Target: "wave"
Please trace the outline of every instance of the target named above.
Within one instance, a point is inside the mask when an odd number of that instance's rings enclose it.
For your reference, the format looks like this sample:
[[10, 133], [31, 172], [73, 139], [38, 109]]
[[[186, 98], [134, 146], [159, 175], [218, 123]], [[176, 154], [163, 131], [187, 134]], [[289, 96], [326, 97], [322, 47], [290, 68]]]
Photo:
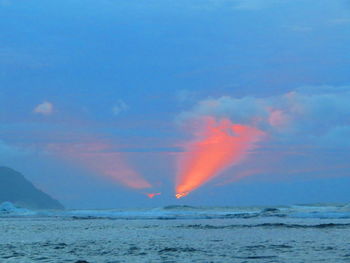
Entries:
[[29, 216], [36, 215], [37, 213], [31, 210], [24, 208], [18, 207], [13, 204], [10, 202], [2, 202], [4, 203], [0, 204], [0, 216], [4, 217], [5, 216]]
[[200, 207], [181, 205], [173, 205], [149, 209], [131, 209], [91, 210], [76, 210], [54, 211], [34, 211], [18, 207], [8, 202], [6, 202], [0, 205], [0, 217], [23, 216], [57, 217], [70, 218], [75, 220], [90, 219], [123, 219], [134, 220], [151, 219], [166, 220], [189, 219], [241, 219], [264, 218], [282, 218], [317, 219], [350, 219], [350, 214], [349, 205], [338, 206], [324, 205], [301, 205], [278, 207]]

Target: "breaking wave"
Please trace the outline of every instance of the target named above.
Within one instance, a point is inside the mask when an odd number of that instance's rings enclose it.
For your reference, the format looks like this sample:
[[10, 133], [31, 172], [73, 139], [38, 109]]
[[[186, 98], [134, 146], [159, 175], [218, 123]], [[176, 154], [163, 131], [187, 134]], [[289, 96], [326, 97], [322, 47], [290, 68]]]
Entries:
[[0, 204], [0, 217], [19, 216], [29, 216], [36, 215], [36, 212], [30, 210], [25, 208], [23, 208], [16, 206], [10, 202], [2, 202], [4, 203]]

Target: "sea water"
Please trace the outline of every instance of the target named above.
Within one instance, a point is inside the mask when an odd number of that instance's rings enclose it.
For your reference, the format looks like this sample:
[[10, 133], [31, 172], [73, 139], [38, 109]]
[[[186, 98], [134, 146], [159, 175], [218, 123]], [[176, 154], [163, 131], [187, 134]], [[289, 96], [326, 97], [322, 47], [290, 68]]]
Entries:
[[8, 202], [0, 206], [0, 262], [76, 262], [81, 259], [90, 262], [240, 262], [350, 262], [350, 207], [346, 205], [306, 205], [275, 207], [206, 207], [172, 206], [148, 209], [82, 210], [50, 211], [34, 211], [17, 208]]

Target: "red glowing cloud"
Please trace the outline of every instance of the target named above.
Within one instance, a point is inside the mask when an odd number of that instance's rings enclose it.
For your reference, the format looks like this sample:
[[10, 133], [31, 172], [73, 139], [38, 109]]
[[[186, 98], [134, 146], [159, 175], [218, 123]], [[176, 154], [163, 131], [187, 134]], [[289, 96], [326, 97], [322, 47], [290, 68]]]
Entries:
[[256, 128], [245, 125], [237, 124], [233, 124], [229, 119], [223, 119], [217, 122], [212, 116], [204, 119], [205, 126], [202, 133], [197, 134], [198, 139], [194, 142], [186, 144], [187, 152], [184, 153], [179, 163], [179, 172], [177, 176], [176, 193], [176, 197], [180, 198], [188, 194], [210, 180], [224, 170], [229, 167], [238, 163], [246, 157], [256, 144], [264, 136], [264, 132]]

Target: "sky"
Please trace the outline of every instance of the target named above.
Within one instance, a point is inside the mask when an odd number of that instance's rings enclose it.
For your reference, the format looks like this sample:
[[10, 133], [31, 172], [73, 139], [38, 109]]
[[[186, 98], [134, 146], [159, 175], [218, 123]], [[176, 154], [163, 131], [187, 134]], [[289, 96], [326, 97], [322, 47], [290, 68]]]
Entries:
[[37, 186], [57, 199], [68, 208], [156, 207], [172, 204], [217, 206], [273, 205], [324, 202], [349, 202], [350, 160], [350, 0], [130, 0], [30, 0], [0, 0], [0, 165], [18, 170]]

